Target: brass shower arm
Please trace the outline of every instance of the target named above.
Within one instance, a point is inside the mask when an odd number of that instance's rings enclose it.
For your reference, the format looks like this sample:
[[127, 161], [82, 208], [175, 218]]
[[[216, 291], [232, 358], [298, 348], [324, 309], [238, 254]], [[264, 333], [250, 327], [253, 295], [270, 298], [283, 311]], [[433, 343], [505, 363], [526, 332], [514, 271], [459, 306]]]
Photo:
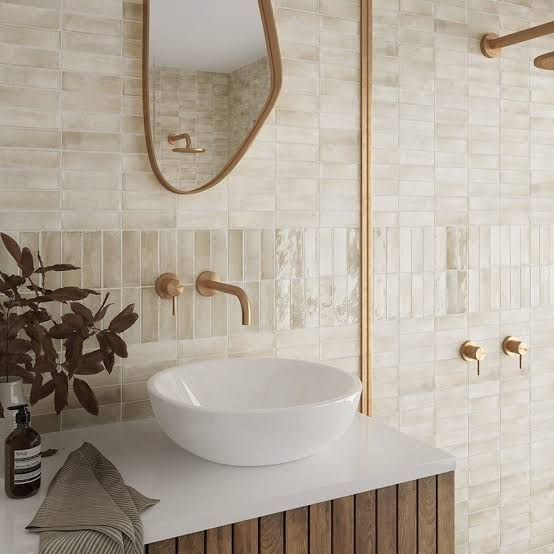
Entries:
[[192, 148], [191, 136], [187, 133], [181, 133], [183, 134], [173, 135], [169, 135], [168, 140], [169, 144], [174, 145], [178, 142], [184, 139], [186, 142], [186, 147]]
[[489, 33], [483, 36], [481, 42], [481, 50], [484, 55], [489, 58], [499, 57], [502, 48], [542, 37], [554, 33], [554, 20], [547, 23], [528, 29], [500, 37], [494, 33]]
[[181, 134], [168, 136], [168, 143], [171, 145], [176, 145], [180, 140], [185, 140], [185, 147], [179, 147], [172, 149], [173, 152], [178, 153], [182, 153], [197, 154], [206, 152], [204, 148], [197, 148], [193, 147], [190, 135], [187, 133], [183, 133]]

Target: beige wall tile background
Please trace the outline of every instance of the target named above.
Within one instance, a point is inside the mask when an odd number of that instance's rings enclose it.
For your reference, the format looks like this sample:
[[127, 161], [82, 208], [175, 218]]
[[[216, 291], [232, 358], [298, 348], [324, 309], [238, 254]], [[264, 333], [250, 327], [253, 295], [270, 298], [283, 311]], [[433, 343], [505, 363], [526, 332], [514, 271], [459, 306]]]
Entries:
[[[276, 356], [322, 360], [356, 373], [359, 365], [358, 314], [359, 237], [359, 14], [347, 0], [327, 5], [302, 1], [276, 2], [276, 16], [283, 51], [284, 85], [278, 104], [246, 158], [226, 181], [201, 195], [180, 197], [163, 189], [152, 174], [146, 154], [142, 115], [141, 74], [142, 5], [140, 0], [85, 2], [81, 0], [45, 0], [40, 2], [0, 1], [0, 228], [44, 254], [46, 264], [63, 260], [81, 267], [81, 271], [63, 276], [63, 284], [83, 285], [109, 292], [115, 310], [134, 301], [141, 318], [127, 334], [131, 356], [110, 375], [97, 375], [90, 380], [102, 406], [98, 419], [85, 414], [73, 397], [61, 418], [56, 417], [50, 399], [35, 406], [34, 424], [42, 431], [150, 416], [146, 380], [159, 370], [187, 360], [223, 356]], [[254, 321], [248, 329], [241, 327], [238, 302], [224, 296], [206, 300], [194, 291], [195, 277], [207, 268], [244, 287], [252, 300]], [[171, 316], [171, 303], [158, 298], [153, 287], [157, 276], [166, 271], [178, 272], [187, 287], [179, 301], [177, 317]], [[1, 248], [0, 266], [14, 269]]]
[[[554, 217], [554, 74], [534, 69], [532, 61], [538, 54], [554, 50], [553, 37], [506, 49], [500, 60], [489, 60], [480, 55], [479, 39], [486, 32], [505, 34], [551, 20], [554, 10], [553, 0], [374, 0], [375, 63], [374, 108], [375, 309], [375, 412], [381, 420], [457, 455], [457, 553], [545, 553], [554, 551], [554, 383], [552, 337], [554, 326]], [[458, 349], [466, 339], [481, 343], [489, 352], [478, 378], [475, 368], [459, 359]], [[519, 371], [518, 361], [501, 353], [502, 340], [509, 335], [518, 336], [530, 344], [530, 354]]]
[[[141, 314], [140, 323], [128, 332], [131, 357], [111, 375], [94, 376], [91, 381], [102, 405], [100, 418], [89, 417], [71, 398], [69, 408], [59, 420], [48, 401], [36, 407], [35, 424], [43, 431], [149, 416], [145, 383], [152, 374], [179, 361], [218, 356], [276, 356], [323, 360], [353, 372], [358, 371], [359, 179], [359, 2], [348, 0], [276, 0], [276, 14], [285, 71], [284, 87], [275, 110], [246, 158], [224, 183], [198, 196], [177, 197], [162, 189], [151, 172], [145, 152], [141, 98], [141, 1], [45, 0], [41, 2], [0, 1], [0, 228], [43, 253], [48, 264], [62, 260], [82, 266], [81, 272], [64, 276], [63, 283], [96, 287], [110, 293], [116, 308], [133, 301]], [[533, 56], [554, 48], [551, 38], [507, 50], [501, 60], [486, 60], [479, 55], [478, 38], [486, 31], [508, 32], [552, 19], [553, 0], [374, 0], [375, 66], [374, 100], [375, 318], [375, 413], [387, 423], [457, 455], [457, 550], [461, 553], [545, 553], [553, 551], [554, 380], [551, 361], [554, 324], [554, 149], [554, 91], [552, 75], [532, 69]], [[194, 277], [208, 267], [246, 288], [253, 302], [254, 325], [241, 329], [237, 304], [226, 298], [203, 299], [194, 293]], [[153, 287], [157, 274], [175, 270], [188, 285], [173, 319], [170, 304], [157, 298]], [[489, 352], [480, 377], [456, 355], [460, 344], [468, 338], [483, 344]], [[522, 372], [499, 348], [508, 334], [522, 336], [532, 348]], [[0, 266], [11, 265], [0, 250]]]

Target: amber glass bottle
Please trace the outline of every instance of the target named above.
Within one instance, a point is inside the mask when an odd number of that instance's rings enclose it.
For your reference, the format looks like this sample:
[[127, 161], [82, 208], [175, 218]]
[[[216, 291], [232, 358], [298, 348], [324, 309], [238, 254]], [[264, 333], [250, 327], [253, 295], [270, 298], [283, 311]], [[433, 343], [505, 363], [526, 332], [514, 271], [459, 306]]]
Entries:
[[38, 492], [41, 482], [41, 439], [39, 434], [30, 427], [30, 413], [26, 404], [8, 408], [12, 410], [17, 410], [16, 417], [17, 428], [7, 437], [5, 445], [5, 491], [8, 497], [16, 499], [31, 497]]

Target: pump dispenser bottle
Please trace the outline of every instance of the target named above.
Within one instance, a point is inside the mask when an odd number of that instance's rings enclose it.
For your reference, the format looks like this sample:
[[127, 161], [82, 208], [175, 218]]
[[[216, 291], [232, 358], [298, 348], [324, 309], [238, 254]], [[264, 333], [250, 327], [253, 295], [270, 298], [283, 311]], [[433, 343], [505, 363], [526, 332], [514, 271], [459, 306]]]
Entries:
[[9, 407], [10, 410], [16, 410], [16, 428], [7, 438], [5, 444], [5, 491], [8, 497], [16, 499], [30, 497], [38, 492], [41, 482], [41, 439], [39, 434], [30, 427], [30, 412], [26, 404]]

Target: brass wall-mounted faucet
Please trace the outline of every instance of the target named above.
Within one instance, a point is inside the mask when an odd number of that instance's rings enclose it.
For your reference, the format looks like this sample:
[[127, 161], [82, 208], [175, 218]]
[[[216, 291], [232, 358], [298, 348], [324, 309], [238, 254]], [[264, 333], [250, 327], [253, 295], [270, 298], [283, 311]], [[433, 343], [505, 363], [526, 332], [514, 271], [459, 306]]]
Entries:
[[196, 288], [199, 294], [206, 297], [211, 297], [215, 295], [219, 292], [229, 294], [237, 297], [240, 303], [242, 312], [242, 325], [247, 326], [251, 324], [251, 308], [249, 299], [245, 291], [240, 287], [226, 283], [223, 283], [217, 273], [210, 271], [205, 271], [198, 276], [196, 283]]

